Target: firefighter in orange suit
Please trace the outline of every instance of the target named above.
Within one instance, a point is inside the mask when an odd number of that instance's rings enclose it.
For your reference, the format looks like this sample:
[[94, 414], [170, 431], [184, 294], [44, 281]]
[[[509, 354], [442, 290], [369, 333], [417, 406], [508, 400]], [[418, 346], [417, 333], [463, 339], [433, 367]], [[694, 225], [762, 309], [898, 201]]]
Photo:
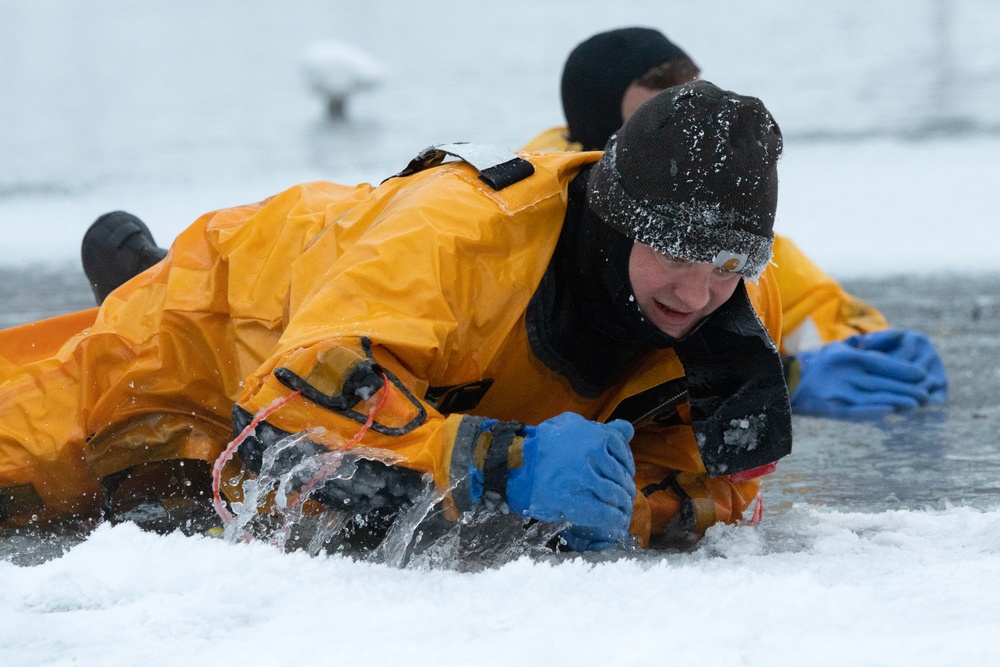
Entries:
[[[783, 317], [781, 345], [791, 392], [791, 405], [796, 412], [839, 417], [869, 417], [946, 401], [947, 379], [943, 364], [928, 336], [912, 330], [892, 330], [880, 312], [852, 295], [804, 255], [789, 238], [775, 234], [773, 253], [774, 275], [782, 301]], [[642, 103], [665, 88], [697, 80], [701, 70], [681, 48], [653, 28], [629, 27], [596, 34], [574, 48], [564, 66], [560, 91], [567, 126], [548, 129], [523, 147], [527, 151], [602, 150], [609, 139]]]
[[790, 413], [779, 354], [780, 306], [770, 264], [781, 132], [760, 101], [698, 82], [666, 91], [636, 114], [605, 153], [555, 153], [518, 156], [483, 167], [451, 146], [466, 161], [439, 163], [445, 148], [431, 151], [379, 187], [315, 183], [297, 186], [260, 203], [206, 214], [178, 237], [166, 258], [110, 294], [100, 308], [0, 333], [0, 526], [101, 512], [120, 517], [153, 498], [166, 509], [208, 492], [211, 464], [262, 409], [275, 409], [244, 440], [230, 465], [255, 474], [289, 434], [302, 433], [316, 458], [347, 447], [357, 454], [357, 473], [300, 492], [332, 507], [394, 516], [432, 483], [452, 517], [487, 503], [525, 518], [564, 523], [564, 543], [577, 550], [606, 548], [632, 535], [644, 546], [699, 533], [715, 522], [737, 522], [757, 495], [761, 476], [791, 449]]

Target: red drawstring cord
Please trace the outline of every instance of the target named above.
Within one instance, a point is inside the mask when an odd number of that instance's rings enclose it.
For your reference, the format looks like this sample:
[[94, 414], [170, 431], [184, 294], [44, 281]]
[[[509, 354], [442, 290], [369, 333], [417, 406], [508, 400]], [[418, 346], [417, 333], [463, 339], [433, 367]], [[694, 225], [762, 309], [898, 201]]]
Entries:
[[216, 461], [213, 468], [213, 504], [216, 511], [225, 524], [229, 524], [234, 518], [221, 498], [221, 476], [224, 465], [232, 458], [236, 450], [264, 419], [296, 397], [301, 394], [301, 390], [297, 390], [282, 398], [275, 400], [272, 404], [259, 411], [237, 437], [230, 442]]
[[752, 526], [759, 524], [763, 516], [763, 506], [762, 493], [759, 489], [755, 499], [755, 505], [749, 524]]
[[[225, 524], [229, 524], [234, 518], [229, 511], [221, 497], [221, 477], [223, 468], [233, 456], [238, 448], [262, 421], [293, 399], [301, 394], [301, 390], [297, 390], [282, 398], [275, 400], [272, 404], [259, 411], [250, 422], [235, 439], [230, 442], [214, 464], [212, 486], [214, 508]], [[352, 439], [344, 444], [340, 449], [345, 449], [357, 444], [373, 423], [376, 414], [383, 407], [388, 395], [389, 380], [383, 372], [383, 390], [378, 402], [369, 415], [366, 421]], [[301, 495], [305, 495], [321, 477], [322, 468], [303, 490]]]
[[[777, 467], [777, 461], [745, 471], [728, 475], [730, 480], [737, 483], [750, 481], [775, 471]], [[759, 488], [755, 500], [755, 506], [750, 520], [749, 525], [753, 526], [758, 524], [762, 520], [763, 514], [763, 506], [762, 493]]]

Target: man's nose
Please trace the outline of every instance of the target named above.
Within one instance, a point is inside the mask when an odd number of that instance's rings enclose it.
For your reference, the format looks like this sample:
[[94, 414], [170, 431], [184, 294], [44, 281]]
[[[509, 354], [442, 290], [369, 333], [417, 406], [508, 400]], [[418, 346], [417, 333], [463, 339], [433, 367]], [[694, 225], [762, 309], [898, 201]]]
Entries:
[[689, 311], [699, 310], [708, 305], [711, 295], [711, 283], [712, 273], [715, 267], [702, 265], [695, 265], [685, 271], [675, 285], [675, 294]]

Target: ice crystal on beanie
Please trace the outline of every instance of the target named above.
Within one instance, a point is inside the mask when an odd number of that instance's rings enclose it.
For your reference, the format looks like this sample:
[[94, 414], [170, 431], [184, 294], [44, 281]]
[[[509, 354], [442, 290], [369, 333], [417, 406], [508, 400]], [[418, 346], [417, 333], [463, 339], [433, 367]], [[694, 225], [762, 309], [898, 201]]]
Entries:
[[604, 155], [591, 172], [587, 204], [607, 223], [636, 240], [671, 256], [692, 261], [713, 263], [756, 280], [770, 260], [777, 198], [777, 163], [782, 150], [782, 137], [777, 124], [759, 99], [723, 90], [703, 80], [665, 90], [644, 104], [609, 142]]

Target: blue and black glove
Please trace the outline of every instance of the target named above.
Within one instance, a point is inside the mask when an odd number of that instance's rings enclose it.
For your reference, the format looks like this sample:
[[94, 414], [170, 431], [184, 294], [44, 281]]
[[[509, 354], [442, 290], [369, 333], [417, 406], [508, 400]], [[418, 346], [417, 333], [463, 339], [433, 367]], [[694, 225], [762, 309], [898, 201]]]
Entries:
[[[549, 522], [566, 522], [573, 524], [561, 534], [569, 547], [576, 551], [605, 549], [627, 538], [636, 490], [634, 482], [635, 466], [629, 446], [634, 431], [630, 423], [619, 419], [606, 424], [588, 420], [578, 414], [567, 412], [536, 425], [523, 427], [519, 453], [512, 450], [509, 455], [505, 497], [511, 511], [524, 517]], [[487, 428], [499, 423], [483, 424]]]
[[857, 335], [796, 356], [800, 366], [800, 378], [791, 395], [791, 406], [795, 412], [846, 418], [876, 417], [896, 411], [916, 408], [929, 403], [942, 402], [947, 398], [947, 384], [943, 365], [928, 338], [914, 331], [891, 330]]

